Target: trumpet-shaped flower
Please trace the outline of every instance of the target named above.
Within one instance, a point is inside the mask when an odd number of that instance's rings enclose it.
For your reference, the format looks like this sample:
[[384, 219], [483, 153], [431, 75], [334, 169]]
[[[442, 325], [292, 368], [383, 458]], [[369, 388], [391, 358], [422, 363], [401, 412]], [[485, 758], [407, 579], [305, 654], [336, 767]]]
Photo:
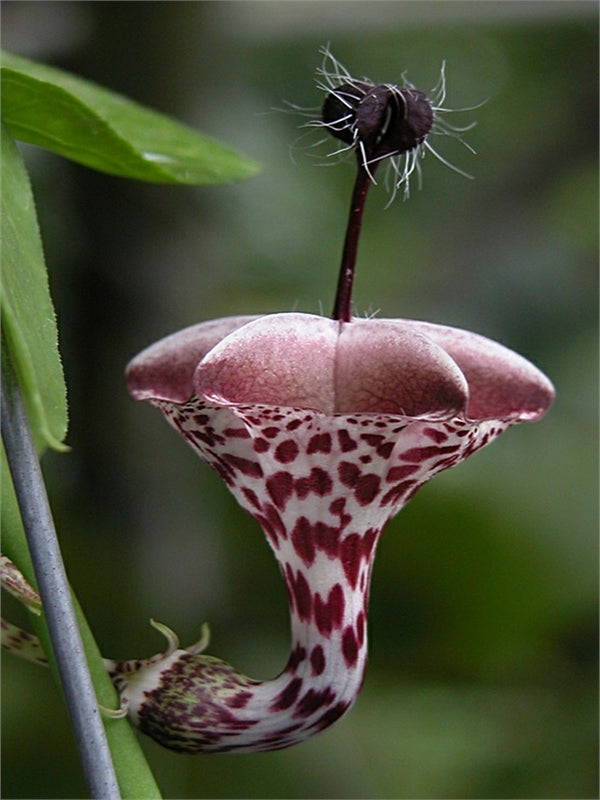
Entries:
[[202, 459], [218, 471], [241, 506], [259, 522], [276, 557], [287, 586], [291, 615], [292, 645], [287, 666], [275, 680], [254, 682], [221, 660], [176, 647], [146, 664], [121, 665], [116, 671], [129, 672], [122, 696], [140, 728], [168, 746], [182, 751], [254, 751], [287, 747], [329, 726], [350, 708], [362, 684], [367, 653], [367, 611], [371, 571], [377, 543], [384, 527], [422, 485], [439, 472], [464, 460], [514, 423], [539, 419], [552, 403], [553, 390], [549, 381], [528, 361], [498, 344], [467, 331], [411, 320], [357, 319], [344, 323], [309, 314], [289, 313], [252, 318], [234, 317], [202, 323], [165, 338], [138, 355], [128, 367], [127, 380], [130, 393], [157, 406]]

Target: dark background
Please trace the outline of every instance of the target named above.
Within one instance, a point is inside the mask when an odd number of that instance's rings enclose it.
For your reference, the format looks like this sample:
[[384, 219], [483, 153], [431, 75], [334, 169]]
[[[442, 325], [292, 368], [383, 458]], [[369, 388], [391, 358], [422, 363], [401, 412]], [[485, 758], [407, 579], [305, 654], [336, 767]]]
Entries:
[[[5, 49], [68, 69], [187, 122], [263, 163], [261, 175], [245, 183], [197, 188], [154, 186], [104, 176], [33, 148], [23, 148], [34, 186], [55, 304], [70, 402], [69, 455], [46, 454], [44, 466], [68, 571], [104, 654], [111, 657], [142, 657], [163, 648], [163, 640], [147, 625], [151, 615], [173, 627], [188, 644], [208, 619], [213, 632], [210, 651], [259, 679], [276, 675], [288, 657], [288, 620], [284, 586], [263, 536], [222, 485], [151, 408], [129, 400], [122, 375], [127, 360], [153, 340], [194, 322], [226, 315], [292, 310], [330, 311], [353, 174], [351, 167], [318, 168], [298, 127], [303, 119], [277, 111], [286, 101], [316, 107], [323, 99], [313, 84], [319, 46], [327, 43], [354, 75], [399, 82], [402, 71], [421, 90], [433, 87], [445, 58], [450, 108], [487, 104], [455, 119], [479, 123], [468, 135], [477, 157], [447, 138], [431, 140], [436, 150], [477, 179], [469, 181], [426, 156], [423, 189], [385, 209], [386, 191], [374, 189], [367, 209], [355, 294], [358, 311], [421, 318], [472, 329], [501, 341], [534, 361], [556, 383], [557, 403], [542, 422], [513, 429], [490, 448], [429, 484], [387, 528], [374, 569], [370, 619], [370, 661], [362, 694], [347, 718], [306, 744], [273, 754], [181, 757], [144, 740], [144, 748], [166, 797], [597, 798], [597, 405], [598, 4], [575, 2], [90, 2], [4, 2], [2, 39]], [[38, 668], [5, 657], [3, 673], [3, 797], [68, 797], [85, 794], [66, 715], [51, 677]], [[21, 618], [10, 598], [3, 603], [8, 617]]]

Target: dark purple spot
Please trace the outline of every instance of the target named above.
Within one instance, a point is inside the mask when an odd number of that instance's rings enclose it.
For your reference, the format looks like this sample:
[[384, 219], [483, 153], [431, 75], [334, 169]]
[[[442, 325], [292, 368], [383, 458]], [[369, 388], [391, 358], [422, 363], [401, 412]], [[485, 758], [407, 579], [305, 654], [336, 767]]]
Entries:
[[250, 477], [258, 478], [263, 477], [263, 472], [259, 463], [227, 453], [223, 454], [223, 460], [235, 469]]
[[263, 453], [267, 451], [270, 447], [270, 443], [266, 440], [261, 438], [256, 438], [253, 444], [254, 450], [258, 453]]
[[262, 429], [262, 434], [268, 439], [272, 439], [277, 437], [280, 433], [280, 429], [274, 426], [270, 426]]
[[310, 727], [319, 731], [323, 730], [331, 725], [341, 717], [347, 710], [350, 704], [342, 701], [322, 715], [317, 721], [310, 726]]
[[343, 429], [338, 431], [338, 439], [340, 447], [342, 452], [349, 452], [356, 449], [358, 446], [356, 442], [349, 434], [345, 429]]
[[310, 621], [312, 610], [312, 598], [309, 585], [304, 575], [299, 570], [295, 578], [292, 569], [288, 563], [286, 566], [286, 577], [290, 601], [290, 605], [295, 604], [297, 616], [302, 620]]
[[251, 505], [258, 509], [261, 509], [261, 505], [255, 492], [248, 488], [244, 487], [242, 491], [244, 495]]
[[356, 630], [358, 646], [362, 646], [365, 639], [365, 614], [361, 611], [357, 618]]
[[362, 542], [362, 553], [366, 560], [370, 561], [374, 547], [380, 532], [378, 529], [370, 528], [364, 534]]
[[280, 443], [277, 447], [274, 454], [276, 460], [284, 464], [291, 463], [297, 457], [299, 450], [298, 446], [294, 440], [287, 440]]
[[278, 509], [283, 510], [293, 491], [293, 476], [288, 472], [280, 471], [268, 478], [266, 482], [266, 488]]
[[338, 467], [338, 472], [339, 478], [343, 485], [349, 488], [354, 488], [360, 476], [360, 470], [356, 464], [349, 462], [341, 462]]
[[192, 438], [196, 441], [202, 442], [212, 449], [214, 449], [216, 445], [221, 444], [222, 446], [226, 442], [225, 438], [215, 433], [213, 428], [207, 428], [205, 432], [199, 431], [184, 432], [184, 435], [190, 436]]
[[347, 666], [351, 667], [355, 665], [358, 657], [358, 646], [355, 634], [352, 627], [348, 626], [344, 631], [342, 638], [342, 650]]
[[310, 659], [312, 668], [312, 673], [316, 676], [322, 674], [326, 666], [326, 662], [322, 646], [317, 644], [313, 649], [311, 653]]
[[330, 635], [332, 630], [340, 628], [342, 624], [345, 604], [343, 591], [340, 584], [335, 584], [330, 591], [326, 602], [321, 600], [320, 594], [316, 593], [314, 600], [314, 617], [319, 632], [326, 636]]
[[330, 475], [323, 469], [316, 467], [311, 470], [310, 476], [297, 479], [295, 483], [295, 489], [300, 499], [304, 499], [311, 491], [320, 496], [324, 496], [331, 491], [333, 485]]
[[314, 435], [308, 443], [307, 450], [307, 454], [313, 454], [317, 452], [330, 453], [332, 445], [331, 435], [328, 433]]
[[291, 540], [296, 553], [302, 560], [306, 566], [310, 566], [313, 562], [315, 557], [315, 543], [313, 538], [312, 527], [306, 517], [302, 516], [297, 521], [291, 535]]
[[373, 473], [361, 476], [358, 481], [355, 490], [355, 496], [358, 503], [363, 506], [367, 505], [372, 502], [378, 493], [381, 481], [379, 476]]
[[345, 574], [353, 589], [356, 588], [362, 554], [362, 545], [361, 538], [357, 533], [352, 533], [342, 540], [340, 547], [340, 555]]
[[423, 430], [423, 434], [430, 438], [438, 444], [444, 442], [448, 438], [447, 434], [440, 430], [435, 428], [428, 427]]
[[372, 447], [376, 448], [381, 445], [384, 441], [385, 437], [380, 434], [361, 434], [360, 439], [364, 441]]
[[[440, 470], [448, 468], [456, 464], [462, 460], [460, 454], [455, 454], [455, 455], [445, 458], [439, 460], [433, 463], [429, 468], [431, 474]], [[480, 446], [484, 446], [487, 441], [487, 437], [485, 437], [479, 442]]]
[[266, 518], [276, 532], [284, 538], [287, 538], [287, 531], [279, 513], [275, 507], [270, 504], [266, 504], [264, 510]]
[[341, 516], [344, 511], [346, 502], [346, 498], [341, 497], [337, 499], [330, 504], [329, 510], [332, 514]]
[[442, 447], [432, 446], [410, 449], [401, 454], [401, 458], [406, 461], [416, 462], [419, 463], [433, 457], [456, 452], [459, 448], [459, 444], [455, 445], [449, 445]]
[[329, 687], [325, 687], [322, 691], [317, 691], [310, 689], [298, 702], [294, 712], [293, 717], [308, 716], [324, 706], [330, 704], [336, 698], [336, 694]]
[[232, 708], [244, 708], [247, 704], [253, 695], [251, 691], [242, 691], [230, 697], [225, 701], [228, 706]]
[[295, 677], [275, 699], [270, 707], [270, 711], [279, 711], [287, 709], [296, 701], [302, 684], [302, 678]]
[[340, 529], [346, 526], [351, 520], [351, 515], [344, 512], [346, 502], [346, 498], [341, 497], [332, 502], [329, 508], [330, 513], [334, 515], [339, 516], [340, 520]]
[[[339, 551], [339, 529], [335, 527], [329, 526], [321, 522], [317, 522], [313, 527], [315, 545], [318, 549], [322, 550], [331, 558], [336, 557]], [[349, 521], [350, 516], [345, 514]]]
[[305, 660], [306, 656], [306, 649], [299, 644], [296, 644], [295, 648], [291, 652], [286, 667], [286, 671], [294, 671], [301, 662]]
[[286, 429], [291, 432], [292, 431], [296, 430], [302, 423], [302, 421], [298, 419], [294, 419], [286, 425]]
[[420, 468], [415, 465], [410, 464], [408, 465], [397, 466], [390, 469], [386, 477], [386, 482], [393, 482], [402, 480], [412, 474]]
[[395, 446], [395, 442], [386, 442], [382, 444], [377, 448], [377, 453], [380, 458], [385, 459], [389, 458]]
[[412, 478], [411, 480], [403, 481], [397, 484], [388, 491], [382, 498], [379, 505], [384, 506], [399, 501], [401, 497], [407, 493], [416, 483]]
[[250, 432], [245, 428], [227, 428], [222, 432], [226, 437], [247, 439], [250, 438]]

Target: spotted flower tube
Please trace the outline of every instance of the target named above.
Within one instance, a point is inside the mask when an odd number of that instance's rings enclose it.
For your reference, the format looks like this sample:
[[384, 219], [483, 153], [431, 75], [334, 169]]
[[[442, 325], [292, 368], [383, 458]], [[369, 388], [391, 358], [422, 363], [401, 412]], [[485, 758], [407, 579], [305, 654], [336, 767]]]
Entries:
[[[133, 359], [127, 369], [127, 385], [132, 397], [155, 405], [201, 458], [218, 472], [240, 505], [259, 523], [276, 558], [287, 587], [291, 620], [291, 650], [283, 671], [271, 681], [253, 681], [226, 662], [203, 653], [207, 638], [183, 650], [173, 632], [159, 625], [170, 643], [166, 651], [146, 660], [106, 662], [120, 693], [123, 710], [141, 730], [167, 747], [182, 752], [258, 752], [291, 746], [325, 729], [349, 710], [362, 686], [367, 656], [367, 612], [372, 568], [378, 541], [386, 524], [428, 480], [441, 471], [460, 463], [514, 424], [540, 419], [552, 404], [552, 383], [528, 360], [483, 336], [438, 324], [405, 319], [362, 319], [351, 314], [351, 292], [363, 207], [375, 164], [369, 158], [422, 144], [428, 132], [421, 125], [416, 139], [392, 127], [411, 125], [410, 112], [415, 103], [419, 122], [429, 119], [421, 92], [400, 101], [388, 85], [362, 85], [349, 102], [347, 88], [325, 102], [326, 122], [335, 107], [335, 126], [351, 125], [344, 135], [355, 147], [358, 170], [332, 319], [303, 312], [221, 318], [194, 325], [160, 340]], [[367, 103], [355, 122], [361, 96]]]

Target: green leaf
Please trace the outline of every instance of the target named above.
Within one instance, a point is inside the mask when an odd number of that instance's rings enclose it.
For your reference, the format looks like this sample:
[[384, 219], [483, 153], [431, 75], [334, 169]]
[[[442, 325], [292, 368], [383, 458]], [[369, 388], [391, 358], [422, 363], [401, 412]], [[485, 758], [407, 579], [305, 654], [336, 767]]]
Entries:
[[221, 183], [250, 177], [258, 171], [257, 164], [165, 115], [150, 110], [124, 97], [61, 70], [29, 61], [13, 54], [1, 52], [2, 119], [14, 138], [46, 148], [87, 166], [110, 174], [152, 182], [187, 184]]
[[32, 193], [27, 174], [14, 141], [2, 125], [1, 140], [1, 233], [0, 256], [2, 267], [1, 308], [2, 320], [2, 333], [19, 381], [35, 443], [39, 451], [48, 445], [56, 449], [67, 449], [61, 443], [67, 431], [67, 415], [66, 392], [58, 348], [56, 321], [50, 296], [41, 241]]

